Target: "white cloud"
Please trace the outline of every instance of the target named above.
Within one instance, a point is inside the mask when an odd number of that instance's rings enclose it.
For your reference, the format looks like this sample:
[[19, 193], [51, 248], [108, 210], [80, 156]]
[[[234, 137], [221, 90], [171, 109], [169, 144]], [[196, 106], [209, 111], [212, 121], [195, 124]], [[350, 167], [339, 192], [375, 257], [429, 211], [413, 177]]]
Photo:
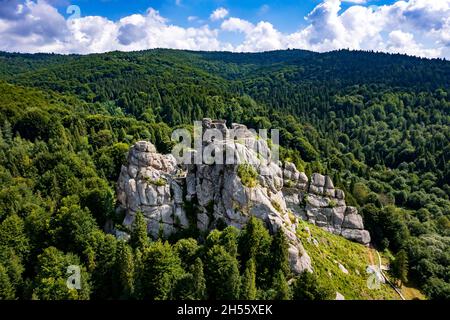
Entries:
[[[293, 34], [287, 36], [289, 47], [310, 49], [320, 51], [325, 51], [342, 48], [370, 50], [405, 53], [413, 55], [432, 57], [440, 56], [449, 58], [448, 34], [450, 33], [449, 23], [450, 9], [450, 0], [433, 1], [429, 0], [420, 0], [398, 1], [391, 5], [364, 7], [366, 6], [354, 5], [341, 13], [341, 0], [326, 0], [320, 4], [307, 16], [307, 20], [310, 24], [305, 28]], [[410, 41], [394, 42], [398, 33], [390, 33], [397, 30], [410, 34], [414, 37]]]
[[[323, 0], [305, 17], [306, 25], [295, 32], [287, 34], [279, 31], [268, 21], [251, 22], [237, 17], [228, 17], [228, 9], [218, 7], [209, 18], [214, 21], [223, 20], [218, 28], [212, 28], [203, 21], [194, 16], [187, 17], [189, 22], [195, 23], [196, 27], [181, 27], [171, 23], [157, 11], [151, 8], [144, 14], [129, 15], [117, 21], [98, 16], [87, 16], [68, 21], [46, 0], [0, 0], [0, 50], [10, 51], [35, 52], [87, 53], [117, 50], [129, 51], [161, 47], [183, 49], [202, 50], [260, 51], [289, 48], [298, 48], [319, 51], [325, 51], [343, 48], [404, 53], [417, 56], [450, 58], [450, 0], [420, 0], [398, 1], [390, 5], [374, 6], [358, 5], [366, 2], [358, 0], [345, 1], [335, 0]], [[233, 44], [222, 41], [222, 34], [232, 32], [240, 33]], [[345, 11], [341, 9], [342, 2], [352, 2]]]
[[229, 13], [230, 12], [226, 9], [222, 7], [215, 10], [215, 11], [211, 13], [210, 18], [213, 21], [221, 20], [225, 18]]
[[256, 51], [263, 51], [276, 50], [285, 48], [283, 36], [280, 32], [275, 29], [272, 24], [263, 21], [258, 23], [250, 32], [247, 32], [245, 40], [242, 44], [237, 47], [237, 51], [249, 52]]
[[420, 56], [435, 57], [439, 57], [441, 50], [437, 49], [424, 49], [421, 45], [416, 43], [415, 39], [413, 34], [399, 30], [395, 30], [391, 32], [390, 31], [387, 46], [388, 51], [393, 52], [400, 52], [405, 53], [411, 55]]
[[352, 3], [357, 4], [363, 4], [367, 2], [367, 0], [343, 0], [342, 2]]
[[227, 31], [232, 31], [230, 32], [236, 31], [245, 33], [249, 33], [254, 29], [254, 25], [251, 23], [245, 20], [238, 18], [232, 17], [222, 22], [221, 27], [222, 30]]

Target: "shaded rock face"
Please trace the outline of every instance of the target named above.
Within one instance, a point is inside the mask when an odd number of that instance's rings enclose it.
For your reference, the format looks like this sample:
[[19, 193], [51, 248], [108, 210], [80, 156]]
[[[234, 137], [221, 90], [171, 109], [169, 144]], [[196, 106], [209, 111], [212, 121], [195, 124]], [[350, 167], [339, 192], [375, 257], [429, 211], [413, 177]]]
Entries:
[[[129, 151], [127, 166], [122, 166], [117, 188], [119, 206], [127, 212], [123, 224], [131, 228], [137, 211], [142, 211], [146, 220], [148, 232], [155, 239], [161, 237], [166, 238], [174, 233], [190, 227], [196, 227], [203, 231], [213, 230], [220, 222], [242, 229], [252, 215], [263, 221], [272, 233], [280, 229], [284, 231], [289, 243], [289, 260], [293, 272], [312, 271], [311, 261], [295, 232], [300, 219], [308, 220], [332, 232], [365, 244], [371, 240], [367, 231], [363, 230], [361, 217], [345, 204], [343, 192], [334, 189], [331, 179], [315, 174], [311, 178], [311, 184], [305, 174], [297, 170], [294, 164], [285, 163], [283, 167], [280, 163], [271, 161], [270, 150], [265, 140], [259, 139], [243, 125], [233, 124], [233, 128], [245, 131], [244, 138], [205, 142], [204, 146], [218, 147], [219, 152], [233, 151], [234, 164], [201, 164], [177, 165], [175, 158], [171, 155], [163, 155], [156, 152], [155, 148], [150, 142], [142, 141], [136, 143]], [[246, 187], [238, 173], [239, 166], [249, 162], [257, 173], [255, 184]], [[203, 129], [213, 128], [218, 129], [226, 135], [228, 130], [225, 122], [203, 119]], [[330, 207], [331, 198], [338, 204], [335, 208]], [[260, 152], [270, 156], [261, 157]], [[253, 147], [258, 144], [257, 152]], [[185, 208], [190, 208], [188, 213]]]

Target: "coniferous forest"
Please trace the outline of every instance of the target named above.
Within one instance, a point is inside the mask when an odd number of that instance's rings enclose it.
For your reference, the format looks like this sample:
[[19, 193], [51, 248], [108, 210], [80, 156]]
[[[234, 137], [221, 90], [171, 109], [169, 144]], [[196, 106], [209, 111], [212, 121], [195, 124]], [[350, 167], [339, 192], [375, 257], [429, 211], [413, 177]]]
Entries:
[[[428, 299], [450, 299], [450, 61], [379, 53], [342, 50], [326, 53], [292, 50], [255, 53], [196, 52], [159, 49], [139, 52], [74, 55], [0, 53], [0, 299], [280, 299], [334, 299], [335, 289], [314, 274], [305, 273], [293, 278], [288, 264], [286, 239], [282, 233], [270, 234], [261, 221], [252, 218], [243, 230], [225, 227], [207, 234], [193, 233], [170, 238], [166, 241], [149, 239], [142, 216], [137, 215], [129, 243], [119, 240], [104, 231], [105, 223], [114, 223], [119, 229], [124, 217], [116, 213], [116, 182], [130, 146], [141, 139], [151, 141], [162, 154], [172, 149], [172, 128], [192, 127], [192, 122], [206, 117], [244, 124], [251, 128], [276, 128], [280, 130], [280, 157], [293, 163], [308, 176], [315, 172], [329, 175], [337, 186], [345, 192], [347, 204], [358, 207], [377, 250], [395, 258], [391, 264], [393, 276], [419, 289]], [[73, 290], [66, 287], [66, 265], [81, 265], [82, 290]]]

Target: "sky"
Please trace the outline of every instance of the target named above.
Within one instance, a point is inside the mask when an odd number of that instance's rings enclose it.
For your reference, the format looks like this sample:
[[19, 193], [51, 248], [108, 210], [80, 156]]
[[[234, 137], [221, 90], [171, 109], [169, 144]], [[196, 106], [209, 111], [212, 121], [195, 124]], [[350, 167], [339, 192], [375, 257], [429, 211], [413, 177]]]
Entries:
[[421, 57], [450, 59], [450, 0], [265, 0], [261, 1], [251, 0], [0, 0], [0, 50], [12, 52], [50, 52], [67, 54], [72, 53], [84, 54], [106, 52], [115, 50], [130, 51], [158, 48], [244, 52], [255, 52], [294, 48], [323, 52], [340, 49], [367, 50], [407, 54]]

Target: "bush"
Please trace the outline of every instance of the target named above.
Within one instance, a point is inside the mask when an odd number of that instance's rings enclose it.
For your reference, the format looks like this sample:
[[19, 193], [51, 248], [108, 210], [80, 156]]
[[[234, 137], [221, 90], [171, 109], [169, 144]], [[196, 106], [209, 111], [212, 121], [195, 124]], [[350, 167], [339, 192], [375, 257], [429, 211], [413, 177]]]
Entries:
[[165, 186], [167, 184], [167, 180], [163, 178], [159, 177], [161, 178], [155, 179], [148, 178], [146, 179], [147, 183], [152, 184], [156, 186]]
[[247, 187], [252, 188], [256, 186], [257, 185], [257, 181], [256, 179], [258, 175], [257, 171], [253, 168], [253, 166], [249, 164], [240, 164], [237, 169], [237, 173], [242, 182], [243, 185]]
[[296, 280], [293, 285], [293, 300], [329, 300], [334, 299], [335, 291], [330, 287], [325, 286], [318, 281], [317, 276], [309, 272], [302, 272]]

